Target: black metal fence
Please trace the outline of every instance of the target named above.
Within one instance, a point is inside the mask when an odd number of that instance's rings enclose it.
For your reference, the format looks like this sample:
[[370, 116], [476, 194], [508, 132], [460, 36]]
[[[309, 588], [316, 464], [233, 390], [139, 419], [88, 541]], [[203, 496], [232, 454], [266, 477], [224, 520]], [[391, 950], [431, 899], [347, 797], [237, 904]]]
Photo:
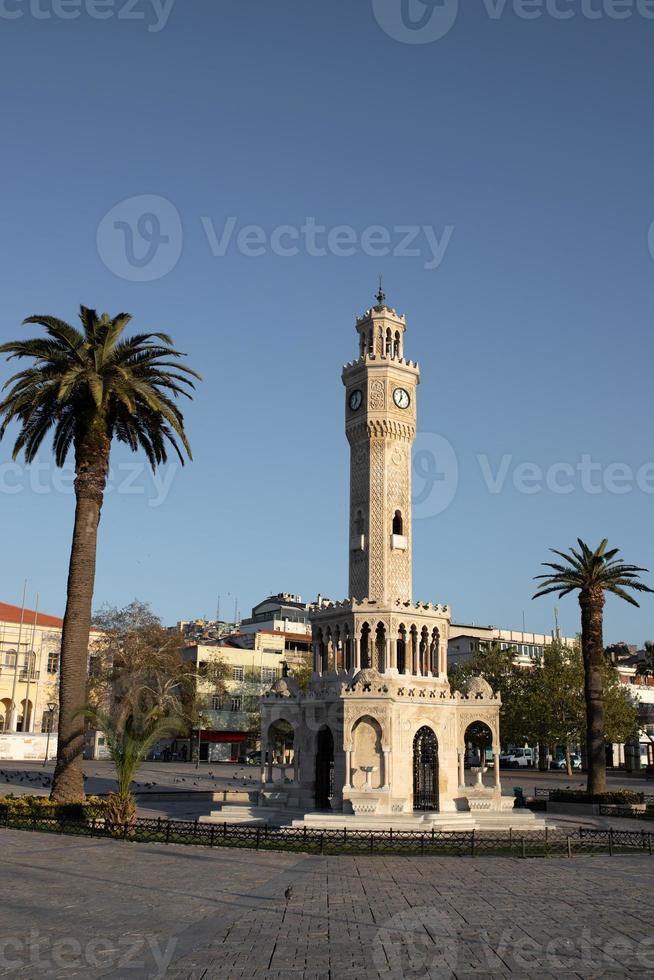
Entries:
[[495, 855], [530, 857], [584, 854], [598, 852], [611, 854], [623, 852], [653, 855], [654, 833], [644, 831], [596, 830], [580, 828], [577, 834], [545, 829], [527, 832], [437, 831], [424, 832], [387, 830], [373, 831], [343, 829], [293, 828], [262, 825], [219, 823], [159, 819], [139, 819], [133, 824], [110, 824], [102, 820], [81, 821], [63, 818], [17, 815], [2, 814], [0, 826], [10, 829], [113, 839], [139, 843], [190, 844], [212, 847], [237, 847], [250, 849], [285, 850], [324, 854], [359, 854], [456, 855], [462, 856]]

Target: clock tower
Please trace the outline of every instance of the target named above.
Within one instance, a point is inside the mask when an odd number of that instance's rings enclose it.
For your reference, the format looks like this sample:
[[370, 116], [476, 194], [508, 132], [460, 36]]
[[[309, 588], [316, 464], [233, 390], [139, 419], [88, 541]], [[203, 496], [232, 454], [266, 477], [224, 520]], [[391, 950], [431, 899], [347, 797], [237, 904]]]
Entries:
[[351, 597], [360, 601], [366, 599], [382, 604], [398, 600], [409, 601], [412, 593], [411, 516], [411, 450], [416, 432], [416, 391], [419, 380], [419, 367], [404, 357], [405, 318], [387, 306], [381, 285], [376, 305], [357, 319], [359, 358], [343, 367], [342, 379], [346, 390], [345, 409], [345, 429], [350, 448], [349, 591]]
[[[358, 357], [343, 367], [342, 380], [345, 390], [345, 429], [350, 448], [348, 547], [349, 589], [345, 600], [331, 602], [320, 597], [311, 610], [313, 673], [304, 690], [292, 675], [277, 679], [262, 701], [262, 784], [260, 800], [266, 806], [305, 811], [305, 824], [343, 827], [347, 818], [367, 828], [382, 818], [393, 827], [427, 827], [439, 812], [449, 814], [447, 826], [472, 825], [471, 811], [502, 808], [499, 774], [499, 700], [483, 678], [473, 678], [465, 692], [451, 691], [447, 674], [447, 652], [451, 613], [448, 605], [412, 599], [411, 454], [416, 432], [418, 365], [404, 357], [406, 318], [387, 305], [381, 285], [374, 305], [357, 318]], [[465, 765], [468, 728], [483, 722], [495, 759], [494, 786], [466, 787]], [[293, 776], [276, 780], [273, 763], [277, 748], [286, 753], [290, 728], [293, 732]]]

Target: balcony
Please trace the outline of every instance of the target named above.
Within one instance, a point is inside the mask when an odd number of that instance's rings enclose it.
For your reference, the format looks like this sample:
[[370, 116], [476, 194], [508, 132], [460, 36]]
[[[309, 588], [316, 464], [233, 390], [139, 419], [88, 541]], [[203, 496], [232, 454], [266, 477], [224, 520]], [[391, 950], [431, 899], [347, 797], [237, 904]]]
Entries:
[[391, 550], [407, 551], [408, 547], [408, 536], [404, 535], [392, 534], [391, 537]]

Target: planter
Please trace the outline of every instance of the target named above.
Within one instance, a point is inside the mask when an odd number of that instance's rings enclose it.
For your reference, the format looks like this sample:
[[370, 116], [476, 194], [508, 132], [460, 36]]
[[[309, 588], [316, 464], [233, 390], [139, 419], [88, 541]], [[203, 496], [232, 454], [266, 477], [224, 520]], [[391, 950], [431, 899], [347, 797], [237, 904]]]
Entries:
[[549, 813], [555, 813], [582, 816], [598, 816], [600, 812], [600, 804], [594, 803], [576, 803], [554, 802], [547, 801], [546, 810]]

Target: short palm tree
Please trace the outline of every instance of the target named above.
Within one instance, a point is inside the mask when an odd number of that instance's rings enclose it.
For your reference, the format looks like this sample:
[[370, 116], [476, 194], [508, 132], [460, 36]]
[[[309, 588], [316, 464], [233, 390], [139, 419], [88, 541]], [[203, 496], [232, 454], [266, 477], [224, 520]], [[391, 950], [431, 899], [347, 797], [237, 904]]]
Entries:
[[180, 720], [174, 717], [159, 717], [156, 712], [143, 716], [130, 714], [126, 717], [116, 717], [99, 709], [89, 706], [76, 713], [78, 717], [86, 718], [94, 728], [103, 732], [110, 757], [116, 769], [117, 790], [106, 800], [105, 817], [112, 824], [133, 824], [136, 818], [136, 803], [131, 791], [131, 784], [140, 766], [150, 751], [161, 739], [177, 733], [181, 726]]
[[646, 641], [644, 644], [644, 656], [641, 657], [636, 669], [636, 675], [645, 679], [650, 677], [654, 677], [654, 643], [650, 641]]
[[586, 709], [586, 745], [588, 760], [588, 792], [599, 793], [606, 791], [605, 723], [602, 673], [604, 649], [603, 642], [603, 610], [606, 593], [612, 593], [635, 606], [640, 605], [628, 591], [647, 592], [654, 591], [639, 580], [638, 574], [648, 569], [626, 564], [616, 557], [620, 549], [607, 550], [608, 542], [605, 538], [593, 552], [582, 540], [578, 538], [578, 549], [570, 548], [570, 554], [551, 549], [564, 563], [542, 563], [552, 571], [535, 577], [543, 580], [533, 599], [554, 592], [561, 597], [578, 590], [578, 599], [581, 609], [581, 643], [584, 668], [584, 690]]
[[87, 660], [96, 559], [97, 534], [113, 438], [127, 444], [134, 451], [142, 448], [153, 468], [166, 461], [171, 446], [183, 464], [182, 449], [191, 457], [182, 415], [173, 399], [182, 394], [190, 398], [191, 376], [198, 377], [190, 368], [179, 364], [180, 353], [172, 347], [172, 339], [164, 333], [144, 333], [122, 338], [131, 317], [125, 313], [113, 318], [81, 306], [82, 331], [52, 316], [31, 316], [24, 322], [38, 324], [45, 329], [45, 336], [2, 344], [0, 350], [10, 358], [27, 359], [33, 362], [4, 384], [9, 391], [0, 403], [0, 440], [12, 421], [20, 426], [13, 450], [14, 459], [22, 452], [28, 464], [33, 461], [46, 434], [52, 429], [56, 465], [63, 466], [71, 447], [74, 451], [76, 510], [70, 558], [61, 651], [59, 738], [52, 797], [59, 802], [73, 802], [84, 798], [82, 765], [83, 721], [76, 713], [86, 701]]

